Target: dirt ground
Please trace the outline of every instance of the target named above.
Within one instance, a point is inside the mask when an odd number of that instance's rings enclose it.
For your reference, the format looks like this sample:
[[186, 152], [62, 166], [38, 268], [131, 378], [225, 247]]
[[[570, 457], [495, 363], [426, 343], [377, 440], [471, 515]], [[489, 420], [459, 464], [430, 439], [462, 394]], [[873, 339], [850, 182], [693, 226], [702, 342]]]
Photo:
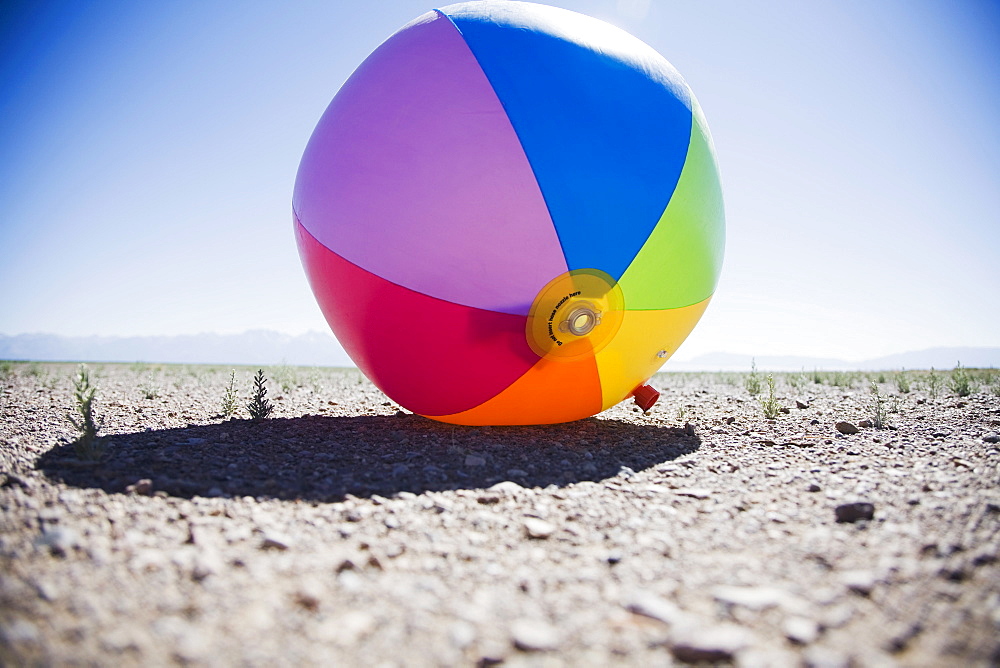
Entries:
[[[252, 369], [236, 369], [240, 409], [232, 420], [221, 415], [229, 368], [91, 364], [101, 436], [94, 460], [79, 456], [72, 423], [74, 365], [3, 363], [0, 374], [0, 665], [388, 666], [663, 666], [698, 663], [750, 666], [983, 666], [1000, 665], [1000, 374], [975, 371], [970, 395], [959, 396], [950, 374], [778, 374], [776, 418], [766, 419], [760, 400], [769, 394], [750, 395], [746, 374], [660, 374], [652, 381], [664, 396], [647, 416], [628, 402], [588, 420], [546, 427], [470, 428], [436, 423], [399, 409], [355, 370], [265, 368], [275, 412], [262, 422], [245, 419]], [[881, 405], [887, 428], [867, 426]]]

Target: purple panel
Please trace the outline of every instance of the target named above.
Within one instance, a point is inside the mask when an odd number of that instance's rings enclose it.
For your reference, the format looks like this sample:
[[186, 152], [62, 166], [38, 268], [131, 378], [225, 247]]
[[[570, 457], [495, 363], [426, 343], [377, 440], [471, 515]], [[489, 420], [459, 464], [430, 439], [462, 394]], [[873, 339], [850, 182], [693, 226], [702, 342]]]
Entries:
[[311, 137], [298, 172], [292, 205], [303, 226], [321, 243], [349, 261], [392, 282], [439, 299], [498, 312], [526, 315], [536, 294], [549, 280], [567, 270], [565, 259], [532, 170], [500, 102], [459, 32], [447, 18], [429, 12], [390, 37], [359, 67], [334, 98]]

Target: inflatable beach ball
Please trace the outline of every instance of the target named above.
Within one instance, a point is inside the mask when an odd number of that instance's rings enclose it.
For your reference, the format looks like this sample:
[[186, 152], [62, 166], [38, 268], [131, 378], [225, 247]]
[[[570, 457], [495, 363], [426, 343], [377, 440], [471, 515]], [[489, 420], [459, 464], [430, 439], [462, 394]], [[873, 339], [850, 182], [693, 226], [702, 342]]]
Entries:
[[558, 423], [588, 417], [635, 395], [648, 405], [646, 382], [689, 335], [715, 290], [723, 256], [724, 214], [714, 149], [701, 108], [677, 71], [650, 47], [614, 26], [570, 11], [528, 3], [489, 0], [452, 5], [420, 16], [387, 39], [364, 61], [336, 94], [311, 136], [298, 171], [292, 203], [298, 247], [312, 290], [331, 328], [355, 363], [388, 397], [413, 412], [444, 422], [477, 425]]

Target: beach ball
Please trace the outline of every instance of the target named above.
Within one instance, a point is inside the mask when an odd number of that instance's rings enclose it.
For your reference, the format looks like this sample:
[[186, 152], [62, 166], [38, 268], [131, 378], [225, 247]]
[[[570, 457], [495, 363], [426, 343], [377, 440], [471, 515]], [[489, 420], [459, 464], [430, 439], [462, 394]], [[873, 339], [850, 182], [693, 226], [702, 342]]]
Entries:
[[634, 396], [647, 406], [655, 392], [646, 383], [691, 332], [715, 291], [723, 256], [724, 211], [714, 148], [702, 110], [680, 74], [652, 48], [613, 25], [566, 10], [529, 3], [487, 0], [453, 5], [418, 16], [377, 47], [336, 93], [307, 143], [296, 178], [292, 202], [296, 240], [310, 286], [333, 332], [359, 368], [390, 398], [409, 411], [444, 422], [473, 425], [544, 424], [584, 419]]

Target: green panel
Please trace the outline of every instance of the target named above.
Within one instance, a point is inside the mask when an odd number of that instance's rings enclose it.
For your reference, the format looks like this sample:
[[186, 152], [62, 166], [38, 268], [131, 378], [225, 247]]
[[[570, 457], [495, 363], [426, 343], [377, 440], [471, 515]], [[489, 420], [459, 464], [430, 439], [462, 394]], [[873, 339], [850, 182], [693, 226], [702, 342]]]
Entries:
[[723, 199], [714, 150], [706, 122], [699, 105], [693, 101], [694, 119], [687, 158], [676, 188], [658, 223], [619, 281], [625, 297], [626, 309], [634, 310], [679, 308], [703, 301], [714, 293], [723, 260], [725, 240], [725, 225]]

